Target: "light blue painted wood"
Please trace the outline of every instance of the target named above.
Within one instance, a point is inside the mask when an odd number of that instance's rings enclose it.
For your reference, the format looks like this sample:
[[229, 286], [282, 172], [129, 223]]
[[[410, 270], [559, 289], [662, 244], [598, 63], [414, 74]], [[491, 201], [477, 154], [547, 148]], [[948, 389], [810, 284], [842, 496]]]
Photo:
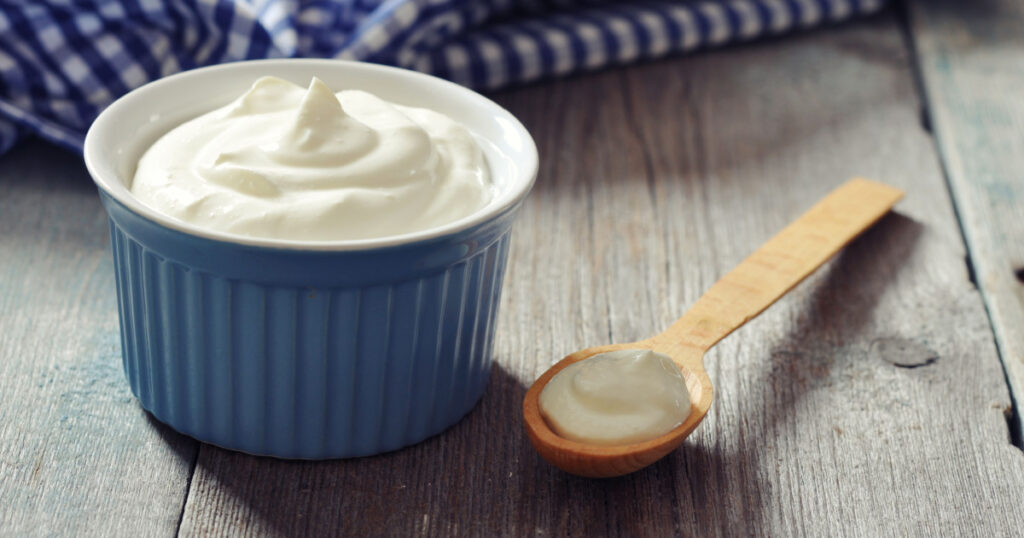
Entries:
[[148, 418], [130, 392], [122, 370], [116, 302], [106, 216], [79, 157], [35, 141], [24, 143], [0, 159], [0, 500], [0, 535], [163, 536], [174, 535], [198, 444], [171, 431]]
[[[1024, 403], [1024, 229], [1024, 4], [1018, 0], [988, 0], [975, 2], [918, 0], [909, 2], [911, 27], [930, 117], [968, 245], [977, 281], [989, 311], [1009, 382], [1018, 406]], [[1024, 414], [1018, 408], [1011, 418], [1015, 423], [1015, 441], [1021, 446]]]

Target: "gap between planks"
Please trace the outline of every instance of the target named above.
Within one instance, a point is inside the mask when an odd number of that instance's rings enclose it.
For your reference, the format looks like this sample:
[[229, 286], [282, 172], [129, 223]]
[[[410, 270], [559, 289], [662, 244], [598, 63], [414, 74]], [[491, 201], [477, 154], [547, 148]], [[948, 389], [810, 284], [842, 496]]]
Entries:
[[[953, 137], [950, 131], [960, 126], [951, 124], [963, 118], [955, 118], [953, 122], [935, 121], [937, 107], [950, 107], [949, 103], [942, 102], [945, 96], [942, 88], [937, 87], [940, 83], [927, 75], [925, 62], [932, 59], [923, 56], [918, 41], [919, 33], [933, 31], [928, 22], [919, 22], [921, 30], [915, 30], [915, 22], [923, 17], [919, 12], [915, 20], [913, 10], [930, 9], [917, 0], [895, 0], [894, 9], [911, 61], [914, 84], [922, 110], [922, 127], [931, 134], [931, 139], [940, 158], [940, 165], [946, 188], [952, 201], [952, 206], [966, 251], [965, 262], [971, 283], [976, 287], [983, 300], [984, 309], [992, 331], [1009, 396], [1009, 405], [1005, 412], [1008, 442], [1024, 452], [1024, 418], [1021, 414], [1017, 393], [1024, 388], [1024, 380], [1015, 379], [1014, 367], [1009, 363], [1012, 356], [1011, 349], [1022, 347], [1019, 334], [1003, 336], [997, 313], [998, 308], [1008, 308], [1000, 302], [1014, 301], [1014, 297], [998, 297], [998, 290], [994, 290], [978, 279], [978, 265], [983, 266], [982, 273], [992, 265], [1000, 265], [1008, 260], [983, 260], [979, 253], [977, 232], [964, 216], [967, 202], [959, 192], [969, 188], [966, 184], [958, 188], [956, 184], [958, 171], [951, 167], [949, 154], [961, 150], [951, 143], [943, 145], [943, 140]], [[1022, 269], [1015, 269], [1013, 274], [1017, 281], [1024, 282], [1020, 274]], [[1024, 51], [1020, 52], [1019, 59], [1024, 61]], [[933, 40], [941, 40], [942, 36], [931, 36]], [[933, 5], [940, 5], [940, 11], [942, 2], [929, 2]], [[938, 51], [932, 49], [931, 54], [936, 55]], [[966, 178], [962, 178], [964, 184], [970, 181]]]

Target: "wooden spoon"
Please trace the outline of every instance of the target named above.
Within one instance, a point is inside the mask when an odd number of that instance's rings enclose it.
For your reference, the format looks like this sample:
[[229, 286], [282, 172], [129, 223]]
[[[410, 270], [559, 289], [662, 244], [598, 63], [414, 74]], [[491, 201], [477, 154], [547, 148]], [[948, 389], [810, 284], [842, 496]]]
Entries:
[[[901, 190], [866, 179], [853, 179], [836, 189], [756, 251], [714, 285], [677, 321], [661, 334], [638, 342], [593, 347], [570, 354], [546, 371], [526, 393], [523, 408], [526, 430], [534, 446], [543, 458], [557, 467], [570, 473], [588, 477], [609, 477], [627, 474], [648, 466], [678, 447], [706, 416], [712, 401], [712, 385], [703, 365], [704, 354], [716, 343], [767, 308], [890, 210], [903, 195]], [[593, 445], [565, 439], [553, 432], [540, 414], [538, 398], [542, 390], [554, 375], [572, 363], [606, 351], [637, 348], [653, 350], [669, 356], [680, 369], [690, 394], [691, 412], [684, 422], [666, 434], [645, 442], [616, 446]]]

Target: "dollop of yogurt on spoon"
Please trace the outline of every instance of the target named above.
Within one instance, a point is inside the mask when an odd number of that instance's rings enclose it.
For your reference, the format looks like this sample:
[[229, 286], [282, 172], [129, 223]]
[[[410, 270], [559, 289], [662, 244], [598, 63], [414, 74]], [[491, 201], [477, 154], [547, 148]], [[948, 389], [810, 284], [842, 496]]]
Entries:
[[679, 369], [667, 355], [644, 349], [629, 349], [598, 354], [569, 365], [552, 377], [539, 396], [540, 414], [555, 433], [566, 439], [597, 445], [625, 445], [654, 439], [670, 431], [679, 425], [689, 416], [691, 404], [688, 390]]

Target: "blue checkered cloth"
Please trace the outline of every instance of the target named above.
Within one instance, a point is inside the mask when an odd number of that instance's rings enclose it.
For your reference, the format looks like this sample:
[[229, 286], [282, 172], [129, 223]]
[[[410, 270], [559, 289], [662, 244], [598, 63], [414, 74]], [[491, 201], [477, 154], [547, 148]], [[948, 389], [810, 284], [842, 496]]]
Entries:
[[99, 112], [120, 95], [153, 79], [200, 66], [247, 59], [290, 57], [334, 57], [395, 65], [431, 73], [474, 88], [485, 90], [770, 35], [841, 20], [879, 10], [888, 0], [727, 0], [614, 2], [603, 0], [0, 0], [0, 153], [8, 150], [21, 134], [33, 134], [80, 152], [85, 131]]

